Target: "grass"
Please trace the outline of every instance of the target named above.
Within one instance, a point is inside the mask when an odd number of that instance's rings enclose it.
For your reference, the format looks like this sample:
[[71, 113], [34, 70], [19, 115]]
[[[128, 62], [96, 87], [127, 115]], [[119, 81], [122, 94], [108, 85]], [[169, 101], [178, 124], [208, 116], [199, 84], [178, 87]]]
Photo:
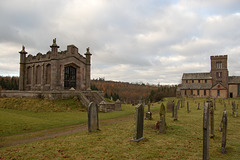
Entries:
[[[202, 126], [203, 104], [204, 99], [187, 99], [185, 102], [185, 107], [178, 109], [178, 120], [174, 122], [171, 113], [167, 113], [166, 120], [168, 128], [166, 134], [159, 135], [154, 128], [155, 123], [159, 120], [159, 116], [158, 112], [160, 104], [154, 104], [153, 111], [153, 120], [144, 120], [144, 136], [146, 138], [138, 143], [130, 141], [133, 137], [134, 129], [134, 121], [126, 121], [106, 126], [101, 126], [101, 119], [100, 122], [100, 132], [89, 133], [85, 131], [79, 133], [47, 140], [43, 140], [27, 144], [24, 144], [10, 147], [0, 148], [0, 159], [62, 159], [66, 158], [73, 159], [195, 159], [202, 159]], [[240, 141], [239, 137], [240, 129], [240, 117], [234, 118], [231, 114], [231, 102], [226, 101], [228, 116], [228, 122], [226, 154], [220, 154], [222, 133], [218, 131], [223, 109], [223, 106], [216, 99], [217, 105], [215, 112], [215, 138], [210, 140], [209, 150], [210, 154], [210, 159], [235, 160], [239, 159], [240, 153]], [[134, 113], [134, 107], [128, 105], [123, 106], [123, 111], [100, 114], [100, 119], [108, 118], [112, 118], [116, 116], [122, 116]], [[187, 113], [186, 103], [188, 100], [191, 112]], [[197, 110], [197, 104], [199, 101], [201, 105], [200, 108], [202, 110]], [[240, 101], [236, 100], [238, 105]]]

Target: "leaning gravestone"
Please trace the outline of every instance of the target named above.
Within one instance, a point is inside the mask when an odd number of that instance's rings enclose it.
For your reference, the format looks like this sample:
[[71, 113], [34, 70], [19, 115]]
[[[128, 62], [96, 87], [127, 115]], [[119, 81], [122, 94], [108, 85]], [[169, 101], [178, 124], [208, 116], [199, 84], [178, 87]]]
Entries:
[[142, 140], [143, 139], [144, 139], [143, 135], [143, 131], [144, 117], [144, 108], [143, 104], [138, 104], [135, 108], [135, 127], [136, 127], [135, 129], [134, 136], [132, 140], [133, 141], [138, 142]]
[[88, 107], [88, 131], [90, 132], [99, 130], [99, 126], [98, 113], [98, 109], [97, 105], [93, 102], [91, 102]]
[[224, 111], [223, 114], [223, 120], [222, 118], [223, 123], [223, 127], [222, 138], [222, 142], [221, 153], [225, 154], [226, 152], [226, 143], [227, 129], [227, 111]]
[[161, 104], [160, 111], [160, 117], [159, 130], [159, 134], [165, 134], [166, 132], [166, 118], [165, 120], [166, 115], [165, 108], [164, 104]]
[[167, 104], [167, 113], [171, 113], [172, 111], [173, 101], [168, 101]]
[[204, 107], [203, 118], [203, 160], [209, 160], [209, 107], [211, 103], [211, 101], [207, 101], [207, 102]]

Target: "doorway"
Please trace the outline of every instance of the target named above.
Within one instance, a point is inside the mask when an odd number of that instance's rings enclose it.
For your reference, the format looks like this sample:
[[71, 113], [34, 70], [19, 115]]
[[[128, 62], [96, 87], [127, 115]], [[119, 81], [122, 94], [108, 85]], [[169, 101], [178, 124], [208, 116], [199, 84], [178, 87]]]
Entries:
[[233, 98], [233, 94], [234, 93], [230, 92], [230, 98]]
[[66, 89], [75, 88], [76, 90], [76, 68], [75, 68], [71, 66], [68, 66], [64, 68], [64, 88]]

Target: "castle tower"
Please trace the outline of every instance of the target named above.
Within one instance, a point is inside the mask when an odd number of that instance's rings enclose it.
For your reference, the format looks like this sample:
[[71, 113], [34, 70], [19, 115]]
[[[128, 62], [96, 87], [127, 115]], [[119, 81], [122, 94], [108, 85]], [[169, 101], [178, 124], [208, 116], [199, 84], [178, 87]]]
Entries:
[[19, 90], [22, 90], [20, 91], [24, 90], [24, 85], [25, 71], [25, 64], [27, 51], [26, 53], [25, 48], [26, 47], [22, 46], [22, 50], [18, 53], [20, 53], [20, 66], [19, 81]]
[[211, 56], [211, 74], [213, 86], [214, 86], [219, 83], [221, 83], [224, 87], [228, 88], [228, 76], [227, 59], [227, 55], [222, 55], [224, 56]]
[[90, 78], [91, 72], [91, 67], [90, 69], [91, 65], [91, 55], [92, 55], [89, 50], [89, 46], [86, 50], [88, 52], [85, 53], [86, 59], [86, 72], [85, 70], [86, 74], [85, 73], [86, 77], [86, 89], [89, 90], [90, 90], [90, 86], [91, 76]]

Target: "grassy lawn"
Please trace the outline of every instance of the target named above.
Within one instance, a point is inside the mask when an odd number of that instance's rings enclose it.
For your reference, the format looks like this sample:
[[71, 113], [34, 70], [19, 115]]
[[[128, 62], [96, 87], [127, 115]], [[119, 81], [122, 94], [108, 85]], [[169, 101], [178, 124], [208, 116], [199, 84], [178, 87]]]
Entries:
[[[67, 100], [53, 101], [38, 99], [30, 99], [8, 98], [0, 98], [0, 136], [6, 136], [23, 133], [36, 131], [46, 129], [54, 128], [83, 123], [87, 123], [87, 113], [86, 109], [82, 107], [78, 100], [73, 99]], [[135, 113], [134, 106], [128, 105], [122, 105], [122, 111], [118, 111], [106, 113], [99, 113], [99, 120], [115, 118]], [[153, 109], [157, 109], [157, 107], [153, 107]]]
[[[185, 107], [178, 109], [178, 121], [173, 121], [171, 113], [167, 113], [166, 120], [168, 128], [166, 134], [159, 135], [154, 128], [155, 123], [159, 120], [159, 116], [158, 112], [160, 104], [154, 104], [153, 120], [144, 120], [144, 136], [146, 139], [141, 141], [138, 143], [130, 141], [132, 138], [134, 131], [134, 121], [128, 121], [101, 127], [101, 119], [100, 122], [100, 127], [101, 131], [92, 133], [85, 131], [70, 135], [47, 140], [43, 140], [31, 143], [14, 146], [10, 147], [0, 148], [0, 159], [62, 159], [66, 158], [75, 159], [202, 159], [202, 127], [203, 103], [206, 99], [189, 99], [185, 101]], [[228, 116], [227, 141], [227, 145], [226, 147], [227, 153], [224, 155], [220, 153], [221, 149], [221, 143], [222, 133], [218, 131], [218, 129], [221, 119], [224, 106], [220, 104], [218, 100], [216, 100], [217, 103], [215, 113], [215, 138], [210, 140], [210, 144], [209, 148], [210, 154], [210, 159], [235, 160], [239, 159], [240, 155], [240, 141], [239, 137], [240, 129], [240, 117], [234, 118], [231, 114], [231, 101], [226, 100]], [[123, 105], [123, 111], [100, 114], [100, 119], [116, 117], [134, 113], [134, 107], [129, 105]], [[73, 114], [77, 117], [78, 121], [81, 116], [77, 113], [84, 113], [86, 122], [86, 112], [64, 112], [63, 114], [54, 112], [53, 115], [49, 115], [49, 121], [54, 118], [54, 114], [56, 114], [55, 119], [60, 116], [60, 121], [63, 115]], [[12, 114], [17, 113], [16, 118], [23, 114], [30, 118], [33, 113], [31, 112], [13, 110]], [[191, 112], [187, 113], [186, 103], [188, 100]], [[1, 112], [6, 111], [11, 115], [11, 111], [2, 108]], [[200, 102], [200, 110], [197, 110], [197, 103]], [[240, 100], [236, 100], [236, 103], [239, 104]], [[36, 116], [32, 116], [32, 117], [37, 119]]]

